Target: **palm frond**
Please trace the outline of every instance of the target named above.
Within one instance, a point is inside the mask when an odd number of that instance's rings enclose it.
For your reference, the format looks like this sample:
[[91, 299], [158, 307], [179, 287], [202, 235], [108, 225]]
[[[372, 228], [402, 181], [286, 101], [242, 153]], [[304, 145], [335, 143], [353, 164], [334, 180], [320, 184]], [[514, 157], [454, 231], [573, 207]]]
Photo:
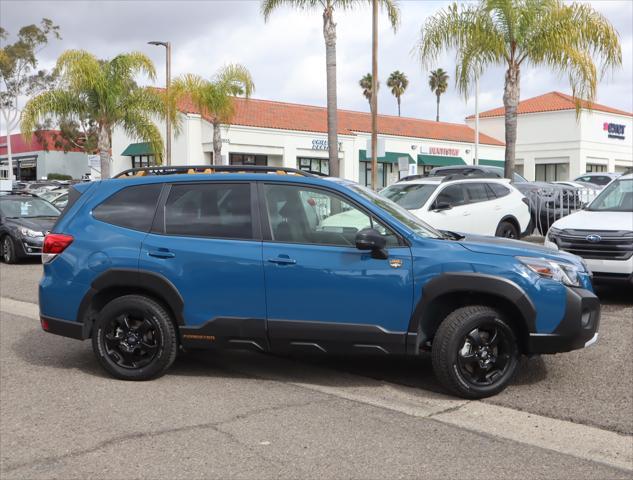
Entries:
[[37, 129], [37, 125], [42, 121], [48, 118], [64, 118], [69, 119], [81, 117], [86, 114], [86, 103], [84, 99], [75, 92], [60, 90], [52, 90], [43, 93], [29, 100], [22, 111], [20, 126], [22, 135], [27, 139], [31, 138], [33, 132]]
[[291, 7], [302, 10], [313, 9], [320, 7], [326, 8], [323, 0], [262, 0], [260, 7], [261, 14], [267, 22], [273, 12], [285, 6]]

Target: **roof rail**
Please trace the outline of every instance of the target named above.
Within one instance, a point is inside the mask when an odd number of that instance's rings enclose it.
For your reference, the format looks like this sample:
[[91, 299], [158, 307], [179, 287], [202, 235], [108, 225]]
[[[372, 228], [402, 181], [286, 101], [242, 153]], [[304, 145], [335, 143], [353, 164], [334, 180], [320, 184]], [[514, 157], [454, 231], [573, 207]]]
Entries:
[[462, 173], [450, 174], [444, 177], [441, 181], [441, 183], [451, 181], [468, 179], [489, 178], [496, 179], [498, 180], [503, 178], [495, 174], [490, 172], [480, 171], [470, 171], [466, 173]]
[[299, 169], [284, 167], [267, 166], [231, 165], [183, 165], [181, 166], [155, 166], [127, 169], [117, 174], [112, 178], [123, 178], [162, 175], [191, 174], [237, 173], [274, 173], [283, 175], [286, 174], [311, 177], [316, 175]]
[[395, 183], [407, 181], [420, 179], [422, 178], [426, 178], [429, 176], [428, 173], [423, 173], [425, 174], [421, 174], [409, 175], [401, 178]]

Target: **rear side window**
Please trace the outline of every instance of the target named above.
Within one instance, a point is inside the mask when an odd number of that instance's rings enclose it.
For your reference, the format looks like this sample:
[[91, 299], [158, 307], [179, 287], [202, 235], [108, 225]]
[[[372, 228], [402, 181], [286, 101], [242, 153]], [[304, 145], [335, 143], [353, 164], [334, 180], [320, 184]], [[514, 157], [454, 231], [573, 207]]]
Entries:
[[494, 194], [495, 198], [500, 198], [508, 195], [511, 191], [509, 188], [503, 185], [496, 183], [489, 183], [491, 184], [487, 184]]
[[488, 192], [484, 183], [466, 183], [463, 185], [466, 190], [468, 195], [468, 203], [475, 203], [489, 200]]
[[139, 185], [124, 188], [110, 197], [93, 210], [93, 217], [101, 221], [115, 225], [140, 231], [148, 232], [152, 224], [162, 184], [153, 184], [149, 185]]
[[253, 225], [251, 211], [251, 188], [249, 183], [222, 184], [213, 182], [201, 184], [173, 184], [165, 206], [165, 233], [172, 235], [194, 236], [218, 238], [247, 239], [253, 239]]

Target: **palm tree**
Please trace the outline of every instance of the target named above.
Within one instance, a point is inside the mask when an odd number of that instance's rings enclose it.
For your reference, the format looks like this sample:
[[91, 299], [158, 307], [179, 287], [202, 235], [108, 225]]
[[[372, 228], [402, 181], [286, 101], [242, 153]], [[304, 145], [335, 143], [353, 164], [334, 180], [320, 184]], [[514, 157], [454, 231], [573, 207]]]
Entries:
[[206, 113], [212, 116], [213, 132], [213, 138], [214, 164], [219, 164], [221, 156], [222, 141], [220, 128], [222, 124], [229, 124], [234, 114], [234, 96], [243, 95], [248, 99], [254, 90], [254, 84], [248, 70], [243, 65], [234, 64], [223, 67], [210, 81], [197, 75], [187, 74], [181, 76], [174, 80], [170, 86], [172, 101], [176, 102], [186, 96], [188, 96], [201, 113]]
[[[372, 78], [373, 78], [371, 73], [367, 73], [367, 74], [363, 76], [359, 82], [359, 86], [362, 88], [362, 92], [363, 96], [367, 99], [370, 104], [370, 108], [371, 110], [372, 87]], [[380, 86], [380, 82], [376, 82], [377, 89], [378, 91]]]
[[586, 3], [568, 3], [561, 0], [480, 0], [479, 4], [453, 4], [427, 19], [418, 45], [420, 58], [424, 65], [432, 63], [442, 51], [456, 49], [456, 83], [465, 96], [475, 79], [489, 66], [502, 65], [506, 68], [503, 100], [505, 111], [505, 176], [509, 178], [514, 168], [517, 127], [517, 111], [520, 95], [520, 70], [523, 65], [543, 66], [568, 77], [573, 95], [577, 100], [575, 109], [580, 113], [582, 99], [595, 100], [599, 74], [594, 59], [599, 60], [600, 76], [622, 64], [619, 35], [607, 19]]
[[[323, 32], [326, 48], [327, 109], [328, 143], [330, 172], [331, 176], [339, 176], [338, 142], [337, 135], [338, 130], [337, 111], [336, 64], [336, 26], [333, 15], [335, 9], [348, 10], [363, 4], [369, 5], [372, 0], [261, 0], [261, 10], [265, 20], [268, 20], [273, 11], [285, 5], [304, 10], [318, 10], [323, 9], [322, 15], [323, 19]], [[381, 6], [386, 9], [394, 31], [399, 23], [399, 10], [396, 0], [379, 0]]]
[[59, 87], [45, 92], [29, 100], [22, 113], [21, 130], [24, 136], [30, 137], [40, 121], [52, 118], [59, 120], [73, 120], [95, 122], [98, 134], [98, 149], [100, 157], [102, 179], [110, 177], [111, 142], [112, 132], [115, 127], [121, 127], [131, 137], [150, 143], [153, 152], [159, 163], [162, 156], [163, 144], [160, 132], [151, 119], [158, 116], [165, 117], [167, 110], [167, 103], [162, 93], [152, 87], [139, 87], [134, 80], [138, 74], [145, 74], [151, 79], [155, 79], [155, 68], [150, 59], [142, 53], [133, 52], [119, 55], [110, 60], [99, 60], [90, 53], [80, 50], [70, 50], [65, 52], [58, 58], [55, 69], [60, 76], [61, 82]]
[[435, 93], [437, 101], [436, 116], [436, 121], [439, 122], [439, 116], [440, 98], [442, 94], [446, 92], [448, 86], [448, 82], [449, 76], [443, 69], [439, 68], [438, 69], [431, 71], [429, 77], [429, 84], [431, 91]]
[[398, 110], [398, 116], [401, 116], [401, 97], [405, 92], [408, 86], [408, 79], [406, 75], [402, 72], [397, 70], [391, 73], [387, 81], [387, 86], [391, 88], [391, 93], [395, 96], [397, 100]]

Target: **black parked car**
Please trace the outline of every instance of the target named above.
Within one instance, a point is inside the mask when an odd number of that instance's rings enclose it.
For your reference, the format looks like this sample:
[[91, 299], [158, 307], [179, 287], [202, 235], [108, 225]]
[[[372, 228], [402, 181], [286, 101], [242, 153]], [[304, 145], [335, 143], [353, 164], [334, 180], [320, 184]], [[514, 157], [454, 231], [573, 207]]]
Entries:
[[32, 194], [21, 192], [0, 192], [0, 258], [7, 263], [15, 263], [24, 258], [29, 257], [40, 256], [44, 237], [51, 229], [61, 212], [54, 206], [48, 202]]

